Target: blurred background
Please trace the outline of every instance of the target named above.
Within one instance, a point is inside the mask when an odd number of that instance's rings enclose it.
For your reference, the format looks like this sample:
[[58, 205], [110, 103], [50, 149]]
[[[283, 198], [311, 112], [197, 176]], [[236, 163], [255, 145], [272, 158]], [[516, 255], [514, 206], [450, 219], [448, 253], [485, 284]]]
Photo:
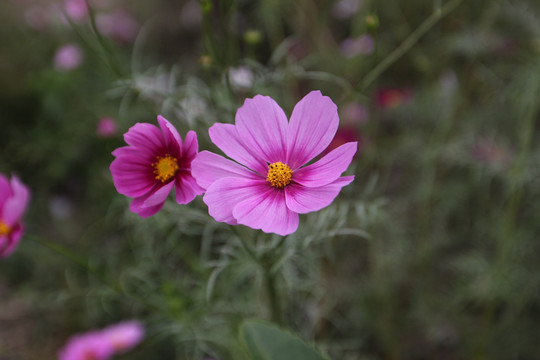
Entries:
[[[311, 90], [319, 89], [338, 105], [341, 125], [332, 146], [358, 140], [359, 150], [349, 172], [357, 178], [330, 207], [314, 214], [302, 215], [298, 232], [287, 238], [278, 284], [287, 321], [282, 325], [335, 359], [540, 359], [540, 144], [538, 133], [540, 98], [540, 2], [529, 0], [405, 1], [344, 0], [254, 1], [88, 0], [45, 0], [1, 0], [0, 5], [0, 174], [17, 174], [33, 193], [25, 220], [26, 232], [15, 254], [0, 261], [0, 360], [53, 359], [70, 335], [135, 317], [147, 324], [147, 340], [123, 359], [243, 359], [237, 325], [247, 317], [267, 317], [260, 272], [239, 246], [229, 228], [210, 219], [201, 199], [182, 207], [170, 200], [158, 215], [144, 220], [128, 211], [129, 200], [116, 192], [110, 175], [111, 151], [124, 144], [122, 136], [136, 122], [156, 123], [156, 114], [165, 115], [183, 135], [192, 128], [198, 132], [200, 148], [214, 150], [206, 130], [215, 122], [231, 122], [245, 98], [258, 94], [271, 95], [289, 115], [297, 102]], [[259, 250], [276, 240], [244, 228]]]

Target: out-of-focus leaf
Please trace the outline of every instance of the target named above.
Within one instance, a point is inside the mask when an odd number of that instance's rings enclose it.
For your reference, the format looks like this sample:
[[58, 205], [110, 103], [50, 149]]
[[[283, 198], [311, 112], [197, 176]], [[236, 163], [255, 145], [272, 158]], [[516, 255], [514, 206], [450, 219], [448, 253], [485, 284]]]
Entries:
[[257, 360], [328, 360], [328, 358], [323, 356], [312, 347], [304, 342], [296, 336], [271, 324], [256, 320], [248, 320], [243, 323], [240, 328], [240, 335], [248, 350], [252, 359]]

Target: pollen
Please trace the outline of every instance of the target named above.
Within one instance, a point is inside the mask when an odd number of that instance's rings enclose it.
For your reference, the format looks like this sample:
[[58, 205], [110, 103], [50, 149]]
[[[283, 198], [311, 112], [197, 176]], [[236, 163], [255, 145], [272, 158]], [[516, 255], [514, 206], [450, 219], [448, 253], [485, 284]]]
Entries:
[[155, 174], [155, 179], [159, 180], [162, 182], [166, 182], [173, 178], [178, 170], [178, 163], [176, 158], [168, 154], [162, 157], [160, 156], [156, 156], [156, 161], [153, 165], [154, 169], [153, 173]]
[[5, 223], [1, 220], [0, 221], [0, 236], [4, 236], [9, 234], [11, 232], [11, 228]]
[[268, 173], [266, 181], [270, 183], [272, 187], [282, 189], [290, 183], [292, 179], [292, 171], [289, 166], [281, 162], [276, 162], [269, 165]]

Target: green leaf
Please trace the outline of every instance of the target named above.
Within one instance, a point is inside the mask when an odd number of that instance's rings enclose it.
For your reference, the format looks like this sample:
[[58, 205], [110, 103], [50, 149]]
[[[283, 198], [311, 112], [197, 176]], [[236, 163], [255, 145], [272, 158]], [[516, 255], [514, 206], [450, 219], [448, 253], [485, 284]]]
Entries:
[[253, 360], [329, 360], [310, 346], [304, 342], [298, 337], [271, 324], [256, 320], [247, 320], [240, 326], [240, 335], [250, 354]]

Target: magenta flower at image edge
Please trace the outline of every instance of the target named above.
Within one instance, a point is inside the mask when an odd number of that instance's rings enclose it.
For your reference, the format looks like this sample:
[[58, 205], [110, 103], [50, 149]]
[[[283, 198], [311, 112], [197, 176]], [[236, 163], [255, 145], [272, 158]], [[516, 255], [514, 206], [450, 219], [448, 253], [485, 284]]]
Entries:
[[89, 359], [96, 360], [101, 360], [110, 359], [113, 354], [127, 352], [140, 343], [144, 337], [145, 332], [143, 327], [138, 321], [126, 321], [100, 330], [96, 330], [85, 333], [72, 336], [64, 347], [59, 351], [58, 356], [59, 360], [85, 360]]
[[0, 257], [7, 257], [14, 251], [22, 236], [24, 230], [21, 219], [26, 209], [30, 194], [28, 189], [16, 176], [12, 176], [10, 180], [0, 173]]
[[236, 113], [235, 124], [214, 124], [209, 130], [210, 138], [231, 160], [208, 151], [202, 151], [192, 163], [192, 172], [199, 185], [206, 190], [203, 200], [208, 206], [210, 215], [217, 221], [234, 225], [240, 224], [269, 233], [285, 235], [295, 232], [299, 223], [299, 214], [317, 211], [331, 204], [342, 188], [353, 181], [354, 176], [340, 176], [348, 167], [357, 149], [357, 142], [349, 142], [335, 149], [314, 163], [304, 166], [328, 147], [336, 132], [339, 122], [337, 107], [329, 97], [324, 96], [317, 90], [308, 94], [294, 107], [289, 123], [284, 112], [272, 98], [259, 95], [245, 101], [244, 105]]
[[110, 166], [114, 184], [119, 193], [133, 198], [129, 209], [143, 217], [151, 216], [160, 211], [173, 187], [175, 188], [176, 201], [180, 204], [186, 204], [190, 202], [198, 195], [202, 194], [203, 190], [191, 175], [191, 163], [198, 151], [198, 144], [195, 132], [189, 131], [186, 135], [184, 143], [172, 124], [161, 116], [157, 117], [160, 128], [148, 123], [138, 123], [131, 127], [124, 136], [127, 146], [116, 149], [111, 153], [116, 157]]

